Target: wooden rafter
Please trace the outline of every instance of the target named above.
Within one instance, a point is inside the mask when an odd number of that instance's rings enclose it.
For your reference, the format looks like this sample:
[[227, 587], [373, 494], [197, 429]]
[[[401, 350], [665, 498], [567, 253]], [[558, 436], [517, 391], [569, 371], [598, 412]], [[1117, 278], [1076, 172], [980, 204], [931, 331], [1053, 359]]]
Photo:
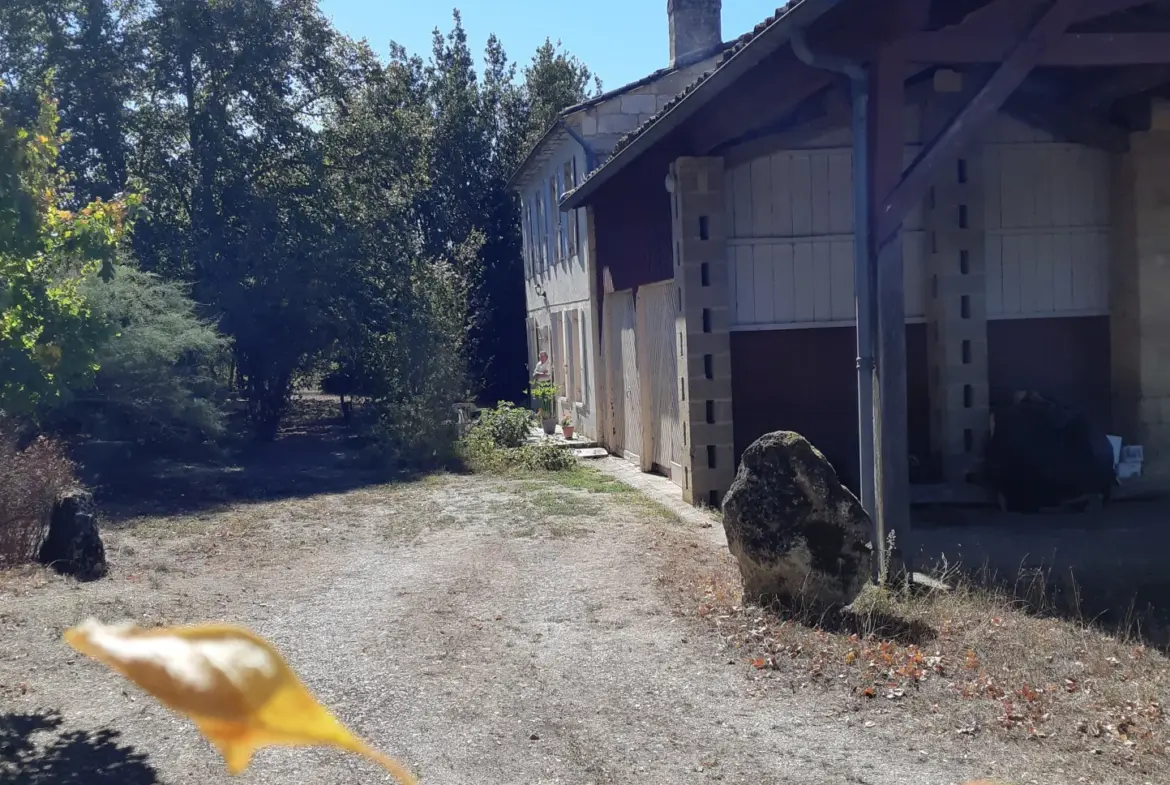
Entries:
[[1153, 89], [1170, 81], [1170, 64], [1159, 66], [1137, 66], [1124, 69], [1121, 73], [1108, 74], [1077, 90], [1073, 98], [1079, 104], [1090, 107], [1107, 106], [1118, 100]]
[[723, 156], [730, 165], [773, 153], [778, 150], [796, 147], [820, 135], [848, 125], [851, 108], [847, 90], [835, 86], [825, 90], [811, 101], [811, 105], [799, 107], [782, 120], [770, 126], [755, 129], [723, 144], [711, 153]]
[[[1036, 61], [1038, 66], [1064, 66], [1095, 67], [1137, 65], [1160, 65], [1170, 63], [1170, 33], [1094, 33], [1062, 35], [1052, 40], [1046, 50]], [[1006, 47], [1011, 47], [1011, 36], [1001, 31], [976, 38], [956, 29], [932, 33], [910, 34], [894, 44], [899, 56], [910, 62], [952, 65], [1000, 62]]]
[[1126, 152], [1129, 148], [1129, 132], [1111, 123], [1106, 119], [1081, 107], [1033, 94], [1018, 93], [1005, 100], [1003, 111], [1022, 122], [1051, 134], [1061, 140], [1116, 153]]
[[[1086, 19], [1087, 7], [1115, 9], [1128, 0], [1059, 0], [1021, 36], [1020, 30], [1015, 32], [1017, 42], [990, 78], [972, 99], [922, 151], [881, 206], [875, 224], [879, 239], [896, 232], [902, 218], [929, 187], [935, 168], [943, 161], [957, 153], [1020, 86], [1040, 60], [1049, 45], [1073, 23]], [[903, 50], [895, 47], [893, 51], [903, 55]]]
[[764, 128], [781, 121], [803, 102], [832, 84], [833, 76], [830, 72], [811, 68], [800, 62], [789, 48], [777, 52], [770, 62], [765, 61], [737, 85], [735, 90], [707, 113], [708, 119], [696, 127], [691, 134], [692, 148], [699, 154], [705, 154], [730, 140], [754, 129]]

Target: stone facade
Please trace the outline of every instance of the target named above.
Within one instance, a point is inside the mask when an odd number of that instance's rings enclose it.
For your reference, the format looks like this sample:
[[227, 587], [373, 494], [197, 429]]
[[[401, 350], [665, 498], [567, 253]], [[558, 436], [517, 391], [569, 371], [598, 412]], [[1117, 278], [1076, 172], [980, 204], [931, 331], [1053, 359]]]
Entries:
[[1143, 474], [1148, 482], [1159, 485], [1170, 485], [1170, 122], [1161, 121], [1149, 132], [1132, 134], [1130, 152], [1117, 157], [1113, 180], [1114, 196], [1114, 250], [1110, 277], [1112, 356], [1112, 380], [1114, 395], [1114, 415], [1119, 434], [1128, 442], [1143, 444], [1145, 455]]
[[713, 66], [714, 58], [710, 57], [677, 70], [664, 72], [659, 76], [592, 105], [584, 107], [567, 115], [565, 119], [588, 143], [601, 157], [607, 154], [621, 137], [637, 128], [654, 116], [681, 91], [707, 69]]
[[720, 505], [735, 476], [729, 319], [729, 281], [723, 160], [719, 158], [679, 158], [671, 167], [674, 261], [674, 280], [679, 292], [681, 312], [677, 322], [679, 407], [682, 424], [683, 497], [693, 504]]

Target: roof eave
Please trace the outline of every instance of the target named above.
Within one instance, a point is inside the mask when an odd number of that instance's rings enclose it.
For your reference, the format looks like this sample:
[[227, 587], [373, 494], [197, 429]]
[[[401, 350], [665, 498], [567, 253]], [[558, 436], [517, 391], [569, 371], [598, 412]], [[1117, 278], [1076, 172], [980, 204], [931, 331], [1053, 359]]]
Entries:
[[696, 113], [748, 70], [789, 42], [793, 28], [808, 26], [843, 0], [794, 0], [774, 23], [751, 40], [698, 84], [690, 94], [685, 96], [672, 106], [651, 125], [598, 169], [582, 185], [565, 195], [560, 202], [560, 210], [567, 211], [588, 204], [598, 189], [625, 167]]
[[534, 160], [548, 143], [558, 134], [565, 134], [562, 123], [567, 112], [562, 112], [543, 135], [533, 146], [520, 164], [509, 178], [505, 185], [506, 190], [519, 190], [524, 184], [528, 176], [528, 170]]

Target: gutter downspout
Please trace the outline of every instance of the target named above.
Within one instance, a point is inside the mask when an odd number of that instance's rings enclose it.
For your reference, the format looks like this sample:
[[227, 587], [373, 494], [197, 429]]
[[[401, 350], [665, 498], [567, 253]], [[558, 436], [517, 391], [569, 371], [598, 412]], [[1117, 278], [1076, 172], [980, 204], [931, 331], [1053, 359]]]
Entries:
[[[802, 62], [811, 67], [843, 73], [851, 82], [853, 150], [854, 273], [857, 346], [857, 367], [861, 503], [875, 525], [874, 551], [878, 554], [884, 553], [885, 537], [876, 515], [874, 410], [875, 362], [874, 356], [875, 312], [873, 305], [873, 271], [869, 250], [870, 222], [869, 179], [868, 108], [870, 90], [868, 74], [862, 64], [842, 58], [819, 56], [809, 48], [804, 29], [796, 28], [790, 34], [793, 51]], [[875, 562], [875, 571], [881, 563], [880, 556]]]
[[596, 169], [596, 154], [581, 134], [564, 121], [563, 116], [557, 119], [557, 125], [565, 131], [577, 142], [584, 152], [587, 170], [586, 175]]

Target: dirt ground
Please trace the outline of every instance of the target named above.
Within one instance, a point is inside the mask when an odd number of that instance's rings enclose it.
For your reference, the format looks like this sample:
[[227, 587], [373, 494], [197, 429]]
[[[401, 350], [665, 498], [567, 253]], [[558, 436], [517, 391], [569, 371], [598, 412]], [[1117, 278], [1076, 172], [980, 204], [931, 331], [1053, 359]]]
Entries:
[[929, 735], [906, 714], [878, 708], [861, 715], [846, 697], [800, 689], [786, 679], [766, 678], [704, 621], [680, 614], [663, 572], [683, 554], [714, 555], [719, 540], [620, 484], [585, 471], [535, 480], [443, 474], [396, 484], [348, 479], [343, 488], [311, 493], [311, 477], [285, 477], [277, 494], [254, 488], [246, 500], [223, 495], [203, 508], [191, 499], [178, 514], [138, 516], [126, 512], [105, 531], [112, 575], [84, 585], [35, 570], [0, 575], [0, 785], [151, 785], [155, 783], [372, 783], [390, 780], [362, 760], [326, 751], [265, 750], [240, 778], [230, 779], [217, 756], [190, 726], [101, 667], [73, 653], [60, 641], [63, 629], [90, 616], [149, 625], [219, 620], [246, 625], [275, 642], [321, 700], [376, 747], [407, 762], [425, 783], [528, 785], [683, 785], [687, 783], [943, 785], [988, 775], [1053, 785], [1086, 781], [1064, 761], [1021, 744], [998, 759], [951, 727]]

